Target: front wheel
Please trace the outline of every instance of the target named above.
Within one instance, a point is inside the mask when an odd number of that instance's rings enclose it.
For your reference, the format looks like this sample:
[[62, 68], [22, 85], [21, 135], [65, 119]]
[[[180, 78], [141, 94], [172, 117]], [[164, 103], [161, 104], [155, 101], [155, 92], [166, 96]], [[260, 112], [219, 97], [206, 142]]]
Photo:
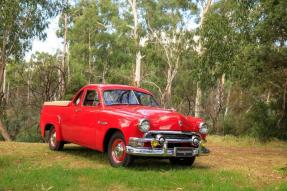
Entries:
[[171, 164], [176, 165], [187, 166], [191, 166], [194, 162], [196, 157], [195, 156], [193, 157], [177, 158], [171, 158], [169, 159], [171, 163]]
[[49, 135], [49, 148], [54, 151], [56, 151], [63, 150], [64, 144], [64, 142], [62, 141], [57, 141], [56, 138], [56, 131], [54, 127], [53, 126], [50, 130]]
[[130, 165], [131, 164], [133, 160], [132, 156], [131, 156], [126, 153], [126, 144], [124, 138], [124, 137], [121, 132], [117, 132], [115, 133], [114, 133], [109, 141], [108, 150], [108, 156], [111, 166], [116, 167], [125, 166], [125, 167]]

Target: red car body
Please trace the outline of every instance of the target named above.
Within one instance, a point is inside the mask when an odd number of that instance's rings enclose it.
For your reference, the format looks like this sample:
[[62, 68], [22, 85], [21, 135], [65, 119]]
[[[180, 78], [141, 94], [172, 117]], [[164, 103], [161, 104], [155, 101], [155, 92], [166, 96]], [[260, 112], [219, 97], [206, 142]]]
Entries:
[[[151, 99], [152, 93], [144, 89], [125, 85], [101, 84], [88, 85], [80, 89], [75, 95], [71, 101], [49, 102], [44, 103], [41, 113], [40, 126], [43, 139], [49, 131], [50, 148], [54, 150], [58, 150], [62, 148], [65, 143], [73, 143], [102, 152], [109, 151], [109, 145], [113, 146], [110, 140], [115, 132], [123, 139], [122, 143], [114, 146], [117, 151], [115, 155], [111, 149], [111, 157], [120, 153], [121, 160], [117, 160], [113, 166], [118, 166], [123, 165], [126, 156], [151, 156], [171, 158], [176, 157], [175, 148], [191, 148], [193, 155], [183, 150], [182, 153], [190, 157], [194, 157], [200, 155], [200, 142], [205, 139], [207, 131], [199, 131], [204, 124], [202, 119], [189, 116], [185, 116], [172, 110], [162, 108], [158, 106], [143, 105], [136, 102], [138, 104], [115, 104], [109, 105], [106, 100], [110, 95], [107, 94], [107, 98], [104, 98], [104, 92], [109, 92], [118, 91], [122, 92], [129, 91], [131, 96], [134, 95], [134, 99], [138, 98], [136, 94], [146, 96]], [[146, 120], [142, 127], [150, 127], [145, 133], [139, 126], [142, 120]], [[192, 138], [195, 139], [194, 142], [199, 141], [197, 146], [192, 145]], [[92, 100], [87, 96], [94, 97], [91, 104], [88, 102]], [[178, 140], [172, 147], [173, 140]], [[160, 141], [156, 139], [164, 138]], [[120, 141], [119, 138], [114, 140]]]

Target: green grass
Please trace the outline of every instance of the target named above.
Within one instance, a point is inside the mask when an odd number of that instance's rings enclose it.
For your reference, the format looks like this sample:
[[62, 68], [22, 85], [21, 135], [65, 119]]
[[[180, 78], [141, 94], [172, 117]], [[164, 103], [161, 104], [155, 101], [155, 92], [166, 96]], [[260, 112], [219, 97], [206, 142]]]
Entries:
[[[138, 160], [131, 168], [113, 168], [108, 164], [106, 155], [87, 149], [73, 145], [68, 145], [64, 151], [60, 152], [55, 152], [49, 151], [46, 144], [10, 143], [6, 143], [0, 142], [0, 191], [5, 190], [287, 190], [287, 183], [283, 180], [265, 183], [263, 180], [252, 177], [243, 171], [239, 170], [230, 169], [224, 166], [219, 168], [204, 164], [209, 158], [197, 158], [195, 164], [191, 167], [183, 167], [171, 166], [167, 160], [157, 160], [153, 159], [143, 160]], [[285, 173], [286, 167], [278, 168], [278, 174]], [[218, 141], [216, 137], [212, 141]]]
[[209, 190], [252, 190], [248, 179], [237, 173], [229, 171], [211, 171], [207, 169], [189, 168], [170, 168], [166, 161], [154, 161], [157, 165], [149, 165], [145, 162], [141, 165], [145, 166], [148, 165], [148, 167], [132, 167], [127, 169], [123, 168], [114, 169], [107, 165], [105, 168], [65, 168], [65, 165], [53, 165], [49, 167], [41, 168], [36, 168], [28, 161], [24, 161], [18, 162], [17, 160], [9, 158], [1, 157], [1, 162], [5, 165], [1, 167], [0, 190], [55, 190], [110, 190], [174, 190], [179, 189], [188, 190], [192, 189]]

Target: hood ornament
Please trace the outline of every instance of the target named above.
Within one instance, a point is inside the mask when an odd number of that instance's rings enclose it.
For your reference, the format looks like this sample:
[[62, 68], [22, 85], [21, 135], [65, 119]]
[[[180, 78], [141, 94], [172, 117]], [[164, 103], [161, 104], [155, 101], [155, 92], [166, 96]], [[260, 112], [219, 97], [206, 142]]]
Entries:
[[181, 120], [178, 121], [179, 126], [183, 126], [183, 121]]

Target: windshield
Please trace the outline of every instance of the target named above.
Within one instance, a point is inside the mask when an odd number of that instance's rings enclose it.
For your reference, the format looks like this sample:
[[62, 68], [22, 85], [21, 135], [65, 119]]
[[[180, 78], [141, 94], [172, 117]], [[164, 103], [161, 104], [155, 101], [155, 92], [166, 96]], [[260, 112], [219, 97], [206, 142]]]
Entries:
[[103, 95], [104, 99], [106, 105], [117, 105], [121, 104], [130, 105], [135, 105], [154, 106], [158, 106], [158, 104], [155, 100], [152, 95], [137, 91], [129, 90], [106, 90]]

